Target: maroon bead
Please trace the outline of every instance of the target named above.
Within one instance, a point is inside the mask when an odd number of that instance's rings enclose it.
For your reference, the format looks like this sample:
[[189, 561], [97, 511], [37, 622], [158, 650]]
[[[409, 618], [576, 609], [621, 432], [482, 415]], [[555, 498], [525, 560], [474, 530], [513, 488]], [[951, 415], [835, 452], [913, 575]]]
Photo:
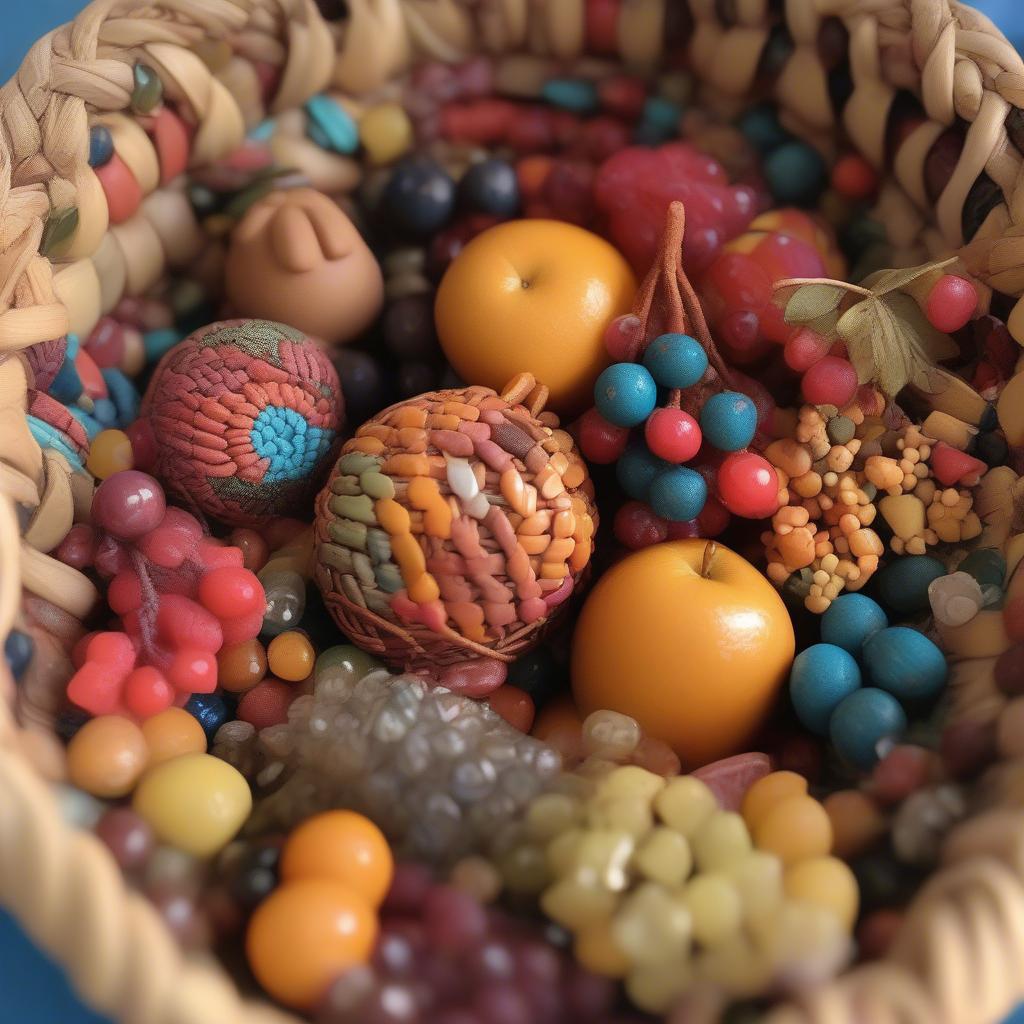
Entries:
[[155, 838], [151, 828], [145, 820], [128, 807], [116, 807], [107, 811], [100, 819], [95, 828], [96, 835], [106, 844], [123, 871], [128, 872], [139, 870], [146, 864], [154, 848]]
[[[939, 750], [945, 769], [950, 776], [956, 779], [962, 779], [974, 776], [995, 759], [996, 751], [995, 721], [985, 722], [968, 719], [962, 719], [947, 725], [941, 736]], [[1018, 656], [1024, 655], [1024, 651], [1019, 651]]]
[[1008, 696], [1015, 697], [1024, 694], [1024, 642], [1019, 642], [1002, 653], [997, 660], [994, 667], [994, 680], [999, 690]]

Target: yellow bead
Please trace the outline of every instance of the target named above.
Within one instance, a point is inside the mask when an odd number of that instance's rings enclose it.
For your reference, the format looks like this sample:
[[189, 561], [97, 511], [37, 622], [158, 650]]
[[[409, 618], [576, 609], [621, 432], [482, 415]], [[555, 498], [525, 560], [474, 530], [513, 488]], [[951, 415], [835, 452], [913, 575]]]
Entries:
[[653, 1014], [666, 1014], [688, 987], [692, 980], [689, 965], [684, 962], [671, 961], [638, 967], [629, 973], [625, 983], [626, 991], [631, 1001], [640, 1009]]
[[655, 798], [654, 805], [657, 814], [664, 823], [688, 838], [692, 837], [717, 809], [717, 801], [710, 789], [700, 780], [692, 776], [685, 775], [671, 779], [658, 794]]
[[402, 106], [394, 103], [386, 103], [374, 107], [365, 113], [359, 123], [360, 139], [371, 163], [378, 165], [388, 164], [396, 160], [407, 152], [413, 144], [413, 126]]
[[789, 867], [786, 871], [784, 879], [785, 892], [789, 898], [815, 904], [834, 913], [846, 930], [851, 930], [856, 919], [859, 903], [859, 892], [856, 880], [851, 870], [843, 861], [831, 856], [823, 856], [804, 860]]
[[149, 748], [148, 768], [168, 760], [188, 754], [205, 753], [207, 749], [206, 736], [197, 719], [190, 713], [179, 707], [171, 707], [141, 722], [141, 729]]
[[691, 915], [694, 940], [705, 946], [716, 946], [735, 933], [742, 923], [742, 902], [736, 886], [725, 874], [711, 872], [694, 877], [685, 888], [683, 899]]
[[775, 913], [783, 898], [783, 865], [775, 855], [754, 850], [749, 856], [729, 866], [725, 871], [736, 887], [743, 905], [744, 919], [749, 922], [763, 920]]
[[599, 797], [624, 798], [649, 801], [665, 787], [665, 778], [636, 765], [626, 765], [614, 768], [601, 782], [596, 793]]
[[653, 817], [649, 804], [639, 798], [624, 795], [620, 796], [600, 797], [590, 802], [587, 808], [587, 820], [590, 827], [626, 832], [635, 837], [643, 836], [653, 825]]
[[690, 949], [692, 921], [688, 907], [680, 897], [657, 883], [647, 882], [642, 884], [623, 900], [612, 921], [612, 933], [615, 943], [636, 965], [662, 963], [669, 961], [677, 963], [685, 958]]
[[704, 871], [724, 869], [748, 856], [751, 851], [751, 839], [743, 819], [738, 813], [717, 811], [706, 821], [692, 838], [691, 844], [698, 869]]
[[581, 810], [579, 802], [569, 795], [560, 793], [548, 793], [540, 796], [532, 801], [527, 812], [525, 824], [530, 837], [541, 842], [548, 842], [574, 826], [580, 820]]
[[762, 819], [753, 832], [757, 847], [775, 854], [787, 865], [809, 858], [823, 856], [830, 852], [832, 844], [832, 833], [831, 822], [826, 811], [819, 802], [807, 795], [797, 795], [786, 798], [774, 805]]
[[94, 477], [103, 480], [118, 472], [133, 469], [134, 460], [131, 442], [126, 433], [116, 429], [101, 430], [92, 441], [85, 466]]
[[540, 904], [545, 914], [557, 923], [571, 930], [576, 931], [607, 919], [614, 909], [617, 902], [617, 895], [598, 886], [571, 880], [562, 880], [545, 890], [541, 897]]
[[672, 829], [660, 826], [651, 830], [634, 853], [632, 864], [633, 868], [646, 878], [669, 887], [679, 886], [688, 876], [692, 868], [692, 857], [688, 841], [683, 835]]
[[613, 978], [623, 978], [630, 969], [630, 961], [614, 942], [608, 918], [586, 926], [577, 933], [574, 948], [576, 958], [582, 967], [596, 974]]
[[789, 771], [777, 771], [758, 779], [749, 787], [742, 800], [741, 813], [751, 831], [755, 830], [769, 810], [781, 800], [791, 796], [807, 794], [807, 780], [797, 773]]
[[272, 640], [267, 650], [267, 656], [271, 673], [281, 679], [291, 682], [299, 682], [304, 680], [312, 673], [316, 658], [315, 649], [305, 634], [297, 630], [291, 630], [280, 634]]
[[163, 762], [147, 771], [135, 791], [132, 808], [151, 825], [161, 841], [196, 856], [206, 857], [215, 853], [230, 841], [242, 826], [251, 809], [252, 801], [248, 783], [236, 769], [218, 758], [205, 754], [190, 754]]

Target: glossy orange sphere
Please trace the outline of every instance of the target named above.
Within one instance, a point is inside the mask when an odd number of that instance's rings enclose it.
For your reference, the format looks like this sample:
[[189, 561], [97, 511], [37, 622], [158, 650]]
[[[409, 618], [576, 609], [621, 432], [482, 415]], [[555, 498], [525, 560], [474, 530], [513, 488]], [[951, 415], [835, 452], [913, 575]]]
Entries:
[[610, 362], [603, 343], [604, 330], [612, 319], [630, 311], [638, 284], [627, 262], [610, 243], [577, 226], [557, 221], [526, 219], [499, 224], [473, 239], [449, 266], [437, 293], [435, 312], [439, 338], [449, 362], [466, 383], [490, 386], [498, 391], [519, 372], [529, 372], [550, 389], [549, 407], [561, 415], [574, 415], [592, 404], [593, 381]]
[[255, 911], [250, 921], [246, 937], [246, 951], [250, 967], [257, 980], [270, 995], [285, 1005], [302, 1010], [311, 1009], [338, 976], [352, 966], [367, 962], [378, 934], [378, 921], [369, 904], [351, 888], [331, 879], [303, 879], [282, 884]]
[[344, 810], [331, 810], [311, 817], [291, 833], [283, 848], [280, 866], [281, 878], [286, 881], [315, 878], [328, 879], [343, 883], [357, 893], [373, 907], [379, 906], [387, 892], [393, 876], [394, 864], [389, 844], [380, 829], [371, 821], [358, 813]]
[[581, 715], [608, 708], [634, 717], [648, 735], [669, 742], [688, 770], [741, 751], [762, 722], [789, 671], [796, 647], [791, 621], [780, 596], [756, 568], [730, 549], [702, 538], [661, 543], [633, 554], [613, 566], [598, 582], [584, 604], [573, 640], [572, 687]]
[[148, 746], [149, 755], [147, 768], [185, 754], [207, 753], [207, 742], [205, 734], [197, 719], [183, 708], [172, 706], [157, 714], [150, 717], [141, 723], [141, 730]]
[[146, 767], [149, 753], [145, 737], [139, 726], [129, 718], [116, 715], [105, 715], [88, 720], [72, 737], [67, 750], [67, 769], [70, 782], [91, 795], [104, 798], [123, 797], [132, 791]]

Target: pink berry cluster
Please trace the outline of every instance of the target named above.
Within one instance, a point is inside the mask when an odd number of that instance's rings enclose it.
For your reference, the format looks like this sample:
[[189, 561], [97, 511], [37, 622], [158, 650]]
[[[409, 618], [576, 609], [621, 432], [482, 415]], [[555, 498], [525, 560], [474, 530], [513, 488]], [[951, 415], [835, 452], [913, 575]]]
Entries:
[[67, 686], [69, 701], [94, 715], [120, 714], [145, 719], [173, 705], [183, 706], [192, 694], [213, 692], [217, 684], [217, 654], [220, 648], [256, 638], [262, 627], [266, 599], [259, 578], [243, 567], [243, 552], [206, 535], [197, 519], [185, 510], [167, 506], [163, 489], [155, 478], [134, 469], [113, 474], [98, 487], [93, 500], [91, 525], [77, 524], [56, 552], [60, 559], [78, 569], [92, 568], [108, 583], [107, 598], [112, 611], [119, 616], [122, 629], [87, 634], [72, 652], [76, 670]]

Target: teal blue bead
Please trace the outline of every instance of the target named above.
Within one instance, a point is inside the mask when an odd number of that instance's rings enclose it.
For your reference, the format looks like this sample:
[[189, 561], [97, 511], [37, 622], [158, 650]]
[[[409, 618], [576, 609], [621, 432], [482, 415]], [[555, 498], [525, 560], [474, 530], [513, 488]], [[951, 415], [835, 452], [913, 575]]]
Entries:
[[700, 427], [706, 441], [720, 451], [727, 452], [739, 451], [747, 447], [753, 439], [757, 426], [757, 410], [752, 400], [744, 394], [730, 391], [711, 396], [700, 411]]
[[681, 465], [661, 471], [652, 481], [649, 492], [649, 502], [655, 514], [671, 522], [688, 522], [696, 518], [703, 510], [707, 497], [707, 486], [702, 474]]
[[815, 200], [824, 186], [827, 176], [826, 165], [820, 154], [806, 143], [795, 140], [781, 144], [766, 156], [764, 163], [764, 172], [775, 200], [780, 203], [809, 204]]
[[616, 477], [624, 492], [633, 499], [646, 502], [649, 498], [651, 486], [657, 476], [670, 468], [670, 464], [652, 454], [644, 444], [639, 443], [628, 446], [616, 463]]
[[76, 405], [69, 405], [67, 408], [69, 412], [83, 427], [90, 442], [104, 429], [104, 424], [94, 417]]
[[102, 166], [109, 162], [114, 153], [114, 147], [112, 135], [107, 126], [99, 124], [95, 124], [90, 127], [88, 163], [90, 167], [95, 168]]
[[868, 638], [863, 647], [863, 659], [866, 672], [872, 683], [903, 701], [918, 703], [934, 700], [944, 688], [948, 677], [948, 665], [942, 651], [924, 634], [908, 627], [894, 626], [879, 631]]
[[682, 107], [677, 103], [665, 97], [659, 96], [648, 97], [645, 102], [642, 115], [643, 121], [662, 131], [671, 132], [676, 132], [683, 113]]
[[657, 385], [648, 370], [643, 366], [633, 363], [616, 363], [606, 368], [597, 379], [594, 390], [595, 404], [599, 413], [609, 422], [621, 427], [632, 427], [644, 422], [656, 406], [657, 398]]
[[597, 90], [594, 83], [583, 79], [549, 79], [542, 88], [542, 95], [545, 100], [555, 106], [577, 113], [587, 113], [597, 110], [599, 103]]
[[268, 142], [273, 136], [276, 129], [276, 123], [271, 117], [260, 122], [249, 131], [247, 137], [251, 140], [259, 142]]
[[63, 403], [68, 404], [75, 401], [82, 395], [83, 385], [75, 364], [80, 344], [77, 335], [70, 333], [67, 337], [67, 345], [64, 359], [49, 388], [49, 394]]
[[30, 432], [40, 447], [51, 449], [60, 453], [66, 458], [74, 470], [83, 471], [84, 467], [77, 451], [63, 433], [44, 421], [27, 414], [26, 419]]
[[20, 680], [31, 661], [34, 651], [34, 642], [29, 634], [13, 628], [9, 633], [4, 644], [4, 654], [10, 673], [15, 680]]
[[831, 716], [840, 703], [861, 686], [861, 671], [855, 659], [843, 648], [827, 643], [820, 643], [807, 648], [796, 656], [792, 665], [789, 682], [789, 692], [796, 714], [805, 727], [819, 736], [828, 736]]
[[879, 571], [875, 578], [876, 592], [880, 600], [890, 611], [900, 615], [908, 615], [930, 610], [928, 587], [934, 580], [947, 574], [946, 567], [936, 558], [926, 555], [911, 555], [895, 559]]
[[776, 107], [766, 104], [750, 108], [738, 120], [738, 129], [750, 143], [762, 153], [768, 153], [792, 138], [785, 130], [779, 122]]
[[162, 328], [143, 333], [143, 342], [147, 363], [155, 363], [168, 351], [180, 342], [183, 337], [179, 331], [174, 328]]
[[116, 409], [116, 423], [122, 426], [130, 424], [137, 418], [141, 399], [138, 391], [130, 378], [119, 369], [114, 367], [101, 369], [101, 374], [107, 387], [108, 393], [113, 404]]
[[208, 744], [212, 744], [215, 736], [220, 727], [232, 718], [231, 709], [224, 698], [216, 694], [193, 694], [185, 704], [184, 709], [196, 719], [202, 728], [206, 736]]
[[886, 691], [871, 687], [866, 687], [854, 691], [844, 698], [834, 710], [829, 723], [829, 735], [834, 748], [842, 760], [863, 771], [870, 771], [879, 759], [878, 746], [882, 740], [901, 738], [907, 727], [907, 717], [899, 702]]
[[355, 153], [359, 147], [359, 133], [357, 124], [345, 110], [330, 98], [321, 94], [312, 97], [306, 102], [305, 107], [308, 117], [307, 134], [319, 146], [324, 149], [346, 154]]
[[708, 358], [703, 346], [694, 338], [686, 334], [670, 333], [659, 336], [649, 343], [643, 355], [643, 364], [658, 384], [664, 387], [685, 389], [699, 382], [707, 370]]
[[871, 635], [888, 626], [888, 618], [879, 604], [865, 595], [858, 593], [846, 593], [835, 599], [821, 617], [821, 638], [824, 643], [838, 646], [856, 657], [860, 655], [864, 643]]
[[1001, 552], [994, 548], [981, 548], [969, 553], [957, 567], [958, 571], [966, 572], [976, 579], [980, 586], [992, 585], [999, 587], [1003, 586], [1006, 573], [1006, 561]]

